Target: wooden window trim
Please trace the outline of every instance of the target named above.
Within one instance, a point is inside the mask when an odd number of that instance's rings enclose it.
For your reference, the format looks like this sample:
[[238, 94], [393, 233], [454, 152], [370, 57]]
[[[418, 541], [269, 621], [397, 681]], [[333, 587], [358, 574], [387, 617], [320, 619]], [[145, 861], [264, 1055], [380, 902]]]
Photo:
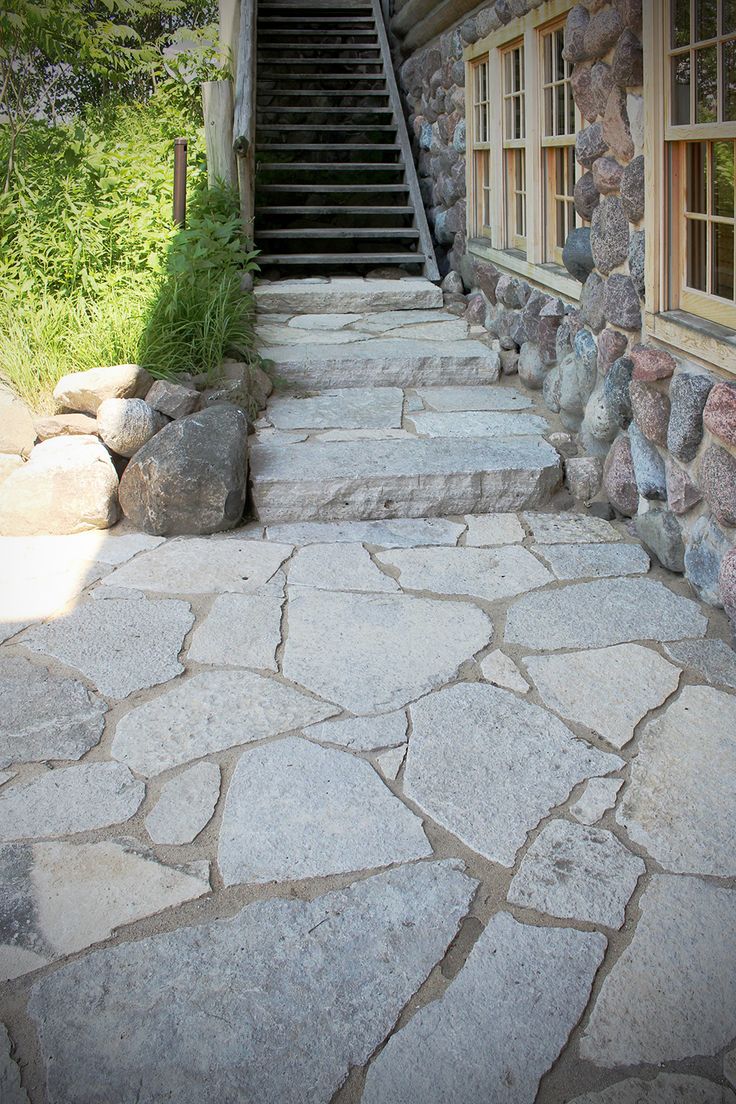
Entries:
[[[574, 0], [547, 0], [541, 6], [465, 49], [464, 60], [467, 67], [485, 56], [490, 56], [489, 75], [490, 195], [490, 218], [489, 234], [469, 235], [468, 252], [491, 261], [500, 271], [521, 276], [534, 285], [578, 303], [582, 287], [561, 267], [561, 257], [550, 250], [545, 221], [548, 185], [545, 162], [549, 149], [569, 144], [563, 135], [561, 142], [551, 138], [547, 149], [542, 147], [542, 60], [540, 31], [564, 18], [573, 5]], [[503, 71], [498, 54], [524, 42], [524, 61], [526, 108], [526, 131], [524, 140], [501, 140], [506, 134], [503, 106]], [[503, 161], [511, 146], [526, 150], [526, 241], [508, 236], [505, 223], [507, 184]], [[469, 228], [477, 229], [474, 163], [475, 146], [471, 123], [466, 161]], [[466, 119], [474, 120], [472, 82], [466, 79]], [[500, 64], [492, 63], [495, 53]]]
[[669, 169], [668, 143], [736, 138], [736, 123], [670, 126], [671, 90], [669, 67], [670, 49], [662, 50], [662, 43], [669, 43], [669, 0], [650, 0], [644, 7], [645, 185], [646, 190], [645, 235], [646, 239], [644, 336], [667, 347], [672, 352], [728, 374], [736, 374], [736, 329], [731, 322], [731, 309], [727, 302], [710, 297], [717, 305], [710, 318], [704, 317], [701, 294], [681, 292], [679, 276], [684, 262], [680, 233], [671, 236], [669, 229], [674, 212], [680, 219], [683, 174]]

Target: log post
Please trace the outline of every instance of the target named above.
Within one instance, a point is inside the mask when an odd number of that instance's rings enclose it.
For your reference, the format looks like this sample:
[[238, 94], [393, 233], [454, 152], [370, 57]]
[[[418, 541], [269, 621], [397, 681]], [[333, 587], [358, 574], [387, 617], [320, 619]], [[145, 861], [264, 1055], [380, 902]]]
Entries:
[[202, 82], [202, 92], [207, 160], [208, 182], [210, 189], [219, 182], [231, 187], [237, 187], [237, 174], [232, 132], [233, 120], [233, 102], [231, 81], [227, 80]]
[[241, 0], [239, 36], [236, 67], [233, 132], [233, 148], [237, 158], [237, 170], [239, 183], [241, 216], [246, 234], [252, 237], [254, 212], [255, 170], [255, 88], [256, 64], [256, 0]]

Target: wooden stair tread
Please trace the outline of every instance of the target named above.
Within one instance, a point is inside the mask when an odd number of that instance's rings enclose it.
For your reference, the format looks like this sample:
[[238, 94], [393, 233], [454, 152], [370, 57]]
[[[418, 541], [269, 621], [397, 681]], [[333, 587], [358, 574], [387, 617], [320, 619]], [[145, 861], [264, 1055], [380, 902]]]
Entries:
[[340, 205], [312, 206], [294, 206], [264, 205], [255, 207], [256, 214], [279, 214], [308, 217], [330, 214], [344, 214], [399, 215], [406, 216], [414, 214], [414, 208], [409, 206], [368, 206]]
[[410, 189], [405, 183], [393, 184], [302, 184], [267, 183], [259, 184], [259, 190], [263, 191], [286, 192], [304, 192], [308, 188], [310, 193], [330, 193], [334, 192], [343, 193], [407, 193]]
[[317, 239], [340, 238], [395, 238], [406, 239], [418, 237], [418, 231], [413, 228], [324, 227], [318, 228], [260, 229], [258, 236], [262, 238], [280, 238], [284, 239], [293, 238], [312, 238]]
[[258, 258], [259, 265], [270, 264], [300, 265], [306, 267], [313, 265], [331, 265], [338, 267], [346, 265], [415, 264], [419, 265], [424, 263], [425, 259], [424, 254], [407, 252], [397, 253], [356, 253], [352, 252], [343, 254], [339, 253], [319, 254], [279, 254], [261, 253]]

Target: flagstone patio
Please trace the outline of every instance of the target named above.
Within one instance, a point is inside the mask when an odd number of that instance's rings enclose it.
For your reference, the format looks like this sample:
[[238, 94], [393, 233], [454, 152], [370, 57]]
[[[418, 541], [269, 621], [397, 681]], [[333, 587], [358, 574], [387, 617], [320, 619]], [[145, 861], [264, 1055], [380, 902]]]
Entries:
[[0, 1098], [5, 1102], [199, 1104], [206, 1096], [231, 1104], [506, 1104], [731, 1103], [736, 1029], [736, 663], [724, 614], [693, 600], [687, 584], [655, 567], [623, 525], [582, 515], [539, 511], [506, 515], [254, 526], [212, 538], [158, 539], [123, 530], [56, 538], [2, 539], [0, 683], [0, 965], [5, 983], [0, 1000]]

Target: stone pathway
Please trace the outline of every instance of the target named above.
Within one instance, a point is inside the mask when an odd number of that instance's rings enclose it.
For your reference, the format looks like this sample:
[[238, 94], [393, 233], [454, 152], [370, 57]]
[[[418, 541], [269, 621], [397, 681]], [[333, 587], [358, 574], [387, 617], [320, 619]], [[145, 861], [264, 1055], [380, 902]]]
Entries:
[[[0, 913], [1, 967], [0, 1098], [5, 1102], [199, 1104], [207, 1096], [247, 1104], [474, 1104], [487, 1101], [551, 1104], [733, 1104], [736, 946], [736, 663], [723, 614], [692, 600], [683, 582], [654, 568], [623, 526], [576, 514], [530, 513], [246, 527], [228, 535], [160, 541], [122, 530], [65, 538], [3, 539], [0, 554], [15, 580], [0, 653]], [[46, 562], [55, 564], [43, 609], [37, 578]]]

